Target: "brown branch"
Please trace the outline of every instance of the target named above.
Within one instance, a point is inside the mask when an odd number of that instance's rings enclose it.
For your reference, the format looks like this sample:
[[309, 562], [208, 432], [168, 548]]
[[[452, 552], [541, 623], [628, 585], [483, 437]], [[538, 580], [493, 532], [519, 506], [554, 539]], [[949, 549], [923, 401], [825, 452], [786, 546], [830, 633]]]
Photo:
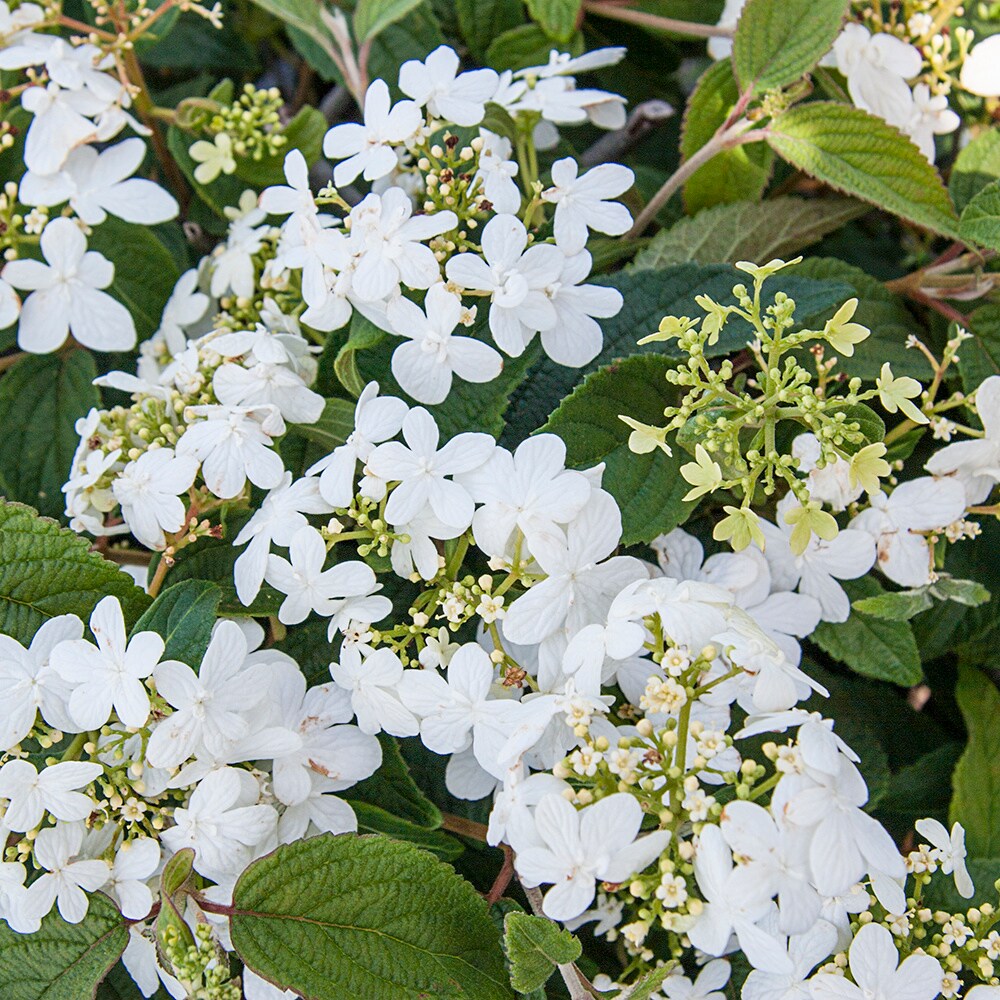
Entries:
[[442, 829], [455, 834], [486, 843], [487, 839], [487, 826], [450, 813], [442, 813]]

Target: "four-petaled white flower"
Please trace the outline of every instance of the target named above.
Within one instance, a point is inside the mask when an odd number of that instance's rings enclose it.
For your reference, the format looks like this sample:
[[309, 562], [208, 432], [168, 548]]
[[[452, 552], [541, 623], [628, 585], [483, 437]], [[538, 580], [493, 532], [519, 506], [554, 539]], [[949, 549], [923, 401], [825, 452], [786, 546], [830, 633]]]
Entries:
[[28, 760], [12, 759], [0, 768], [0, 799], [8, 799], [7, 811], [2, 818], [4, 827], [19, 832], [27, 832], [37, 827], [47, 812], [59, 820], [70, 822], [87, 818], [97, 807], [91, 797], [80, 791], [104, 772], [100, 764], [75, 761], [66, 761], [45, 767], [40, 773]]
[[609, 200], [619, 196], [629, 189], [635, 180], [631, 169], [618, 164], [599, 164], [578, 177], [578, 164], [574, 158], [567, 157], [555, 162], [551, 168], [552, 186], [542, 193], [542, 199], [555, 205], [554, 234], [558, 247], [567, 255], [573, 255], [584, 249], [587, 241], [588, 229], [613, 236], [619, 236], [626, 232], [632, 224], [632, 215], [624, 205]]
[[60, 348], [70, 334], [83, 345], [99, 351], [122, 351], [131, 349], [136, 343], [136, 330], [131, 314], [124, 306], [102, 290], [112, 284], [115, 266], [100, 253], [87, 250], [87, 241], [80, 229], [72, 220], [60, 217], [49, 222], [42, 233], [40, 244], [46, 263], [28, 259], [18, 259], [7, 264], [2, 273], [6, 282], [18, 289], [30, 291], [21, 308], [18, 341], [20, 348], [33, 353], [47, 353]]
[[111, 873], [106, 862], [98, 860], [72, 860], [79, 854], [83, 840], [83, 825], [76, 823], [60, 823], [54, 827], [41, 830], [34, 842], [33, 855], [35, 861], [44, 872], [29, 888], [24, 906], [37, 920], [46, 915], [57, 905], [60, 916], [69, 923], [78, 924], [84, 919], [89, 909], [89, 901], [85, 892], [95, 892], [105, 885]]
[[348, 123], [335, 126], [326, 133], [323, 146], [324, 154], [332, 159], [342, 160], [334, 169], [334, 182], [339, 188], [349, 184], [361, 174], [370, 181], [384, 177], [396, 167], [398, 162], [393, 145], [404, 142], [415, 134], [423, 122], [419, 106], [411, 100], [403, 100], [392, 106], [388, 87], [382, 79], [376, 79], [368, 88], [364, 102], [364, 124]]
[[401, 91], [422, 107], [426, 106], [431, 115], [465, 127], [477, 125], [483, 119], [486, 102], [492, 99], [498, 84], [498, 74], [490, 69], [481, 69], [458, 73], [460, 61], [456, 51], [443, 44], [430, 53], [424, 61], [410, 60], [403, 63], [399, 71], [399, 86]]
[[402, 296], [391, 301], [387, 311], [387, 317], [395, 332], [409, 341], [394, 349], [391, 365], [393, 373], [403, 390], [419, 402], [429, 404], [442, 403], [450, 391], [454, 374], [468, 382], [480, 383], [492, 381], [499, 375], [503, 365], [502, 358], [491, 346], [472, 337], [451, 336], [461, 320], [464, 311], [460, 299], [449, 291], [444, 283], [437, 283], [428, 290], [423, 309]]
[[159, 448], [146, 451], [135, 460], [128, 463], [115, 479], [111, 490], [121, 506], [123, 518], [138, 541], [152, 549], [161, 549], [165, 543], [164, 532], [176, 533], [185, 525], [186, 505], [180, 496], [190, 488], [198, 472], [198, 461], [191, 456], [175, 454], [172, 448]]
[[594, 899], [597, 879], [619, 884], [649, 866], [663, 851], [671, 836], [669, 831], [659, 830], [637, 839], [643, 818], [641, 807], [635, 797], [617, 792], [577, 811], [561, 794], [547, 794], [539, 803], [534, 812], [535, 843], [516, 852], [515, 867], [527, 886], [554, 883], [544, 896], [543, 911], [553, 920], [569, 920], [582, 914]]
[[957, 821], [949, 832], [942, 823], [932, 818], [925, 818], [916, 822], [915, 827], [917, 833], [926, 838], [934, 849], [934, 853], [945, 875], [952, 874], [957, 890], [963, 898], [970, 899], [974, 894], [974, 886], [966, 866], [965, 830]]
[[705, 964], [693, 982], [682, 975], [671, 975], [660, 985], [660, 990], [668, 1000], [725, 1000], [725, 994], [721, 992], [729, 981], [731, 970], [730, 963], [722, 959], [715, 959]]
[[481, 240], [482, 256], [468, 252], [451, 257], [446, 266], [447, 279], [463, 288], [490, 293], [489, 327], [498, 346], [511, 357], [520, 356], [536, 332], [556, 326], [556, 311], [543, 289], [560, 279], [565, 257], [558, 247], [542, 244], [527, 247], [527, 231], [521, 221], [512, 215], [496, 215], [484, 227]]
[[330, 674], [339, 687], [350, 693], [351, 705], [362, 733], [374, 734], [383, 730], [395, 736], [414, 736], [419, 730], [418, 722], [410, 706], [401, 699], [400, 685], [404, 676], [404, 669], [397, 655], [387, 648], [379, 648], [363, 659], [358, 652], [342, 650], [340, 662], [330, 663]]
[[83, 639], [61, 643], [52, 653], [51, 664], [73, 688], [68, 704], [69, 713], [81, 730], [101, 729], [114, 710], [123, 724], [132, 727], [142, 727], [150, 717], [150, 696], [143, 682], [159, 664], [165, 648], [164, 640], [153, 631], [134, 633], [127, 642], [121, 606], [117, 598], [108, 595], [98, 603], [90, 617], [90, 628], [97, 642], [97, 647]]

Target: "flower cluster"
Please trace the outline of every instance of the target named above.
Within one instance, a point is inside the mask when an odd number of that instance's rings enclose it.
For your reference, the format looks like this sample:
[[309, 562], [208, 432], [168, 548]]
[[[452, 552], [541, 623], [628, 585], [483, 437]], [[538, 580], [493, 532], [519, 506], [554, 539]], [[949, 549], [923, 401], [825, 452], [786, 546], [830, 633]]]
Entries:
[[[885, 17], [881, 5], [862, 4], [856, 12], [858, 19], [849, 21], [820, 65], [838, 70], [846, 80], [848, 94], [854, 105], [886, 121], [910, 137], [931, 163], [936, 158], [935, 137], [954, 133], [962, 123], [959, 115], [948, 104], [954, 87], [985, 98], [1000, 95], [1000, 76], [996, 73], [998, 43], [990, 37], [973, 47], [974, 33], [963, 25], [948, 26], [955, 7], [935, 0], [908, 0], [892, 5]], [[747, 0], [727, 0], [719, 25], [734, 29]], [[709, 53], [716, 59], [728, 58], [733, 48], [730, 38], [714, 38], [709, 41]]]

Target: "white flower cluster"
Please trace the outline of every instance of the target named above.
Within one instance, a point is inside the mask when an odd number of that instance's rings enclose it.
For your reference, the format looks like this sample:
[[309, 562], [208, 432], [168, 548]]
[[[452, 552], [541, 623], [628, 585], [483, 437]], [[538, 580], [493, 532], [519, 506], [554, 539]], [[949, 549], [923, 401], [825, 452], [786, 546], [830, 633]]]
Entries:
[[[309, 688], [296, 662], [279, 651], [259, 648], [264, 632], [253, 622], [219, 621], [200, 665], [164, 659], [164, 639], [150, 631], [127, 635], [118, 599], [107, 597], [98, 604], [88, 624], [97, 644], [85, 638], [83, 622], [71, 614], [51, 619], [41, 627], [27, 650], [8, 636], [0, 636], [0, 689], [4, 693], [0, 743], [0, 843], [7, 845], [0, 867], [0, 916], [21, 933], [32, 933], [53, 906], [70, 923], [82, 921], [88, 910], [87, 893], [103, 890], [114, 898], [130, 922], [130, 943], [123, 960], [146, 996], [156, 991], [158, 975], [174, 998], [189, 995], [173, 977], [157, 967], [153, 941], [147, 925], [163, 860], [184, 848], [195, 849], [194, 869], [212, 884], [205, 897], [225, 904], [239, 875], [252, 860], [283, 844], [320, 832], [338, 833], [358, 829], [352, 808], [335, 794], [372, 775], [382, 762], [379, 741], [351, 724], [350, 698], [335, 683]], [[69, 735], [78, 733], [60, 758], [31, 759], [19, 744], [30, 736], [49, 749]]]
[[[934, 91], [924, 78], [927, 67], [935, 65], [937, 50], [931, 30], [934, 20], [929, 14], [915, 15], [907, 26], [908, 40], [887, 29], [873, 32], [862, 23], [848, 22], [836, 40], [832, 50], [819, 64], [835, 68], [846, 77], [849, 95], [854, 104], [893, 125], [912, 139], [929, 161], [935, 160], [935, 136], [953, 133], [961, 125], [959, 115], [948, 107], [948, 89], [935, 80]], [[734, 28], [747, 0], [728, 0], [718, 24]], [[732, 50], [732, 41], [726, 38], [712, 38], [708, 44], [709, 53], [716, 59], [728, 58]], [[976, 58], [981, 62], [989, 56], [984, 52]]]
[[[129, 350], [136, 345], [135, 324], [127, 309], [104, 291], [114, 280], [114, 264], [101, 254], [87, 249], [86, 234], [111, 214], [127, 222], [148, 225], [175, 218], [178, 208], [175, 198], [153, 182], [132, 176], [145, 158], [147, 144], [139, 137], [105, 146], [127, 126], [142, 136], [149, 131], [129, 113], [131, 92], [114, 71], [116, 61], [93, 44], [73, 45], [58, 35], [47, 33], [46, 12], [35, 3], [23, 3], [12, 12], [6, 2], [0, 2], [0, 71], [28, 70], [28, 81], [21, 94], [21, 107], [32, 115], [24, 146], [25, 175], [6, 195], [36, 209], [25, 219], [25, 232], [41, 232], [41, 250], [46, 262], [13, 259], [14, 249], [8, 248], [4, 257], [9, 261], [0, 273], [0, 330], [19, 320], [18, 343], [23, 350], [42, 354], [59, 349], [70, 334], [82, 345], [103, 351]], [[48, 221], [48, 209], [66, 205], [61, 215]], [[28, 293], [22, 305], [15, 289]]]
[[269, 300], [254, 331], [215, 329], [189, 340], [181, 323], [193, 330], [211, 309], [211, 296], [197, 290], [197, 273], [183, 275], [166, 309], [160, 332], [145, 344], [138, 377], [118, 372], [97, 379], [98, 384], [131, 393], [133, 405], [91, 412], [76, 425], [81, 439], [64, 492], [71, 526], [94, 535], [131, 533], [148, 548], [164, 549], [167, 535], [198, 529], [201, 514], [223, 501], [241, 497], [249, 483], [268, 490], [280, 483], [285, 467], [272, 445], [286, 431], [286, 422], [313, 424], [323, 412], [324, 399], [309, 388], [315, 376], [316, 362], [294, 319], [285, 315]]

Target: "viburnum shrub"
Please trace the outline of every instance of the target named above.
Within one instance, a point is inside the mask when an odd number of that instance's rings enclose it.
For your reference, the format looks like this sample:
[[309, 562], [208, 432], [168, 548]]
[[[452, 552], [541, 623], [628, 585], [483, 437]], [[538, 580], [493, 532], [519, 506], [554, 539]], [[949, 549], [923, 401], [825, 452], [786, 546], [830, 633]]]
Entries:
[[1000, 4], [970, 0], [707, 0], [699, 4], [629, 0], [162, 0], [0, 2], [0, 691], [0, 998], [268, 1000], [588, 1000], [987, 1000], [1000, 998], [1000, 693], [998, 685], [1000, 502]]

